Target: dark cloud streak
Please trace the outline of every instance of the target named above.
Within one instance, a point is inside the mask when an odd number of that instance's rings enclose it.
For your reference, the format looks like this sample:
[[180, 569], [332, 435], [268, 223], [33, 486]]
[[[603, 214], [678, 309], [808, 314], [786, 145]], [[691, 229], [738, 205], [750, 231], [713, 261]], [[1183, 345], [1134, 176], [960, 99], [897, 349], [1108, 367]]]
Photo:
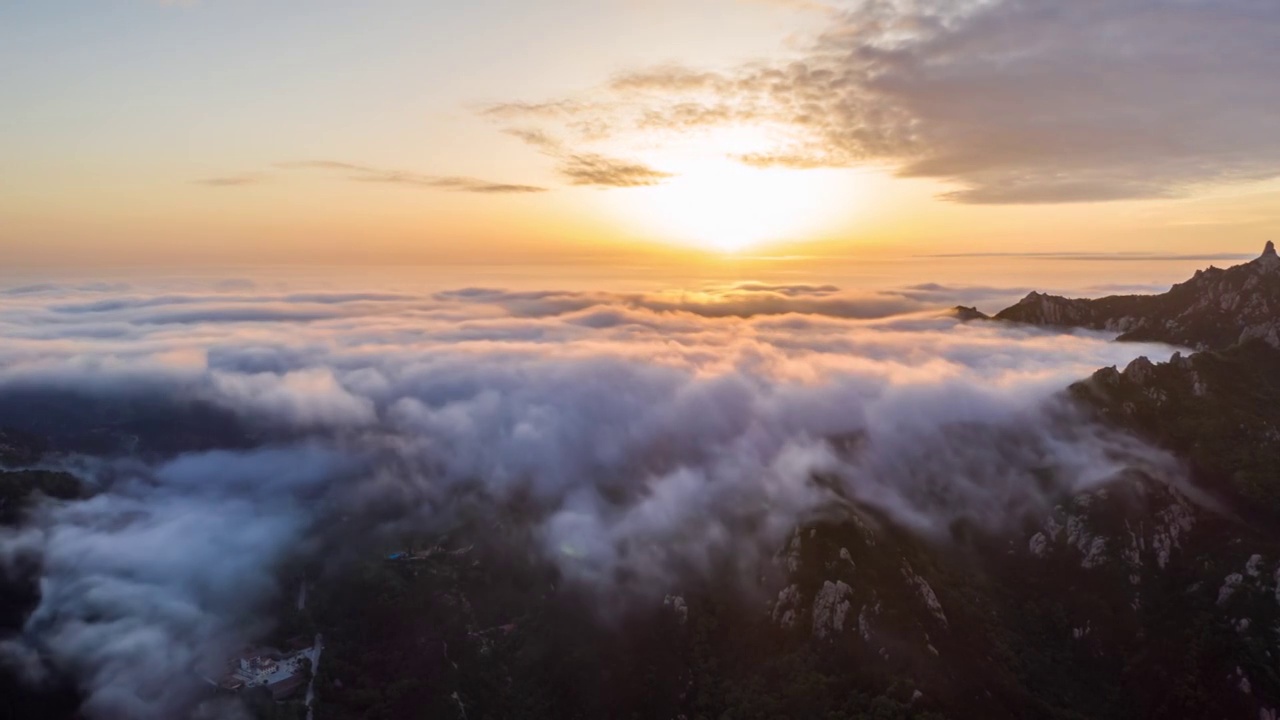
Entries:
[[669, 173], [655, 169], [642, 163], [620, 160], [597, 154], [574, 154], [567, 156], [559, 166], [559, 172], [570, 180], [571, 184], [610, 187], [635, 187], [656, 185], [673, 175]]
[[673, 175], [638, 162], [614, 158], [596, 153], [576, 153], [567, 151], [560, 141], [538, 129], [508, 128], [505, 132], [540, 150], [544, 154], [558, 160], [557, 171], [574, 185], [621, 188], [648, 186], [659, 184]]
[[483, 194], [526, 194], [546, 192], [546, 188], [529, 185], [492, 182], [475, 178], [458, 176], [435, 176], [403, 171], [382, 169], [368, 166], [329, 160], [312, 160], [281, 163], [276, 166], [285, 169], [319, 170], [345, 172], [349, 180], [357, 182], [432, 188], [460, 192]]
[[265, 179], [260, 173], [247, 173], [245, 174], [207, 178], [193, 181], [194, 184], [215, 188], [236, 187], [255, 185], [263, 183]]

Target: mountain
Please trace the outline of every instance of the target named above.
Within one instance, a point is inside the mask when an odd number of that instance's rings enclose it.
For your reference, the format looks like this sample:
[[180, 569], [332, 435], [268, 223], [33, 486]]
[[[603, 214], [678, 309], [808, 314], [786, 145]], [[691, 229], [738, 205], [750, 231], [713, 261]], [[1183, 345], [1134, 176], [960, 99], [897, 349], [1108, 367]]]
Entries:
[[[645, 593], [625, 608], [575, 586], [538, 553], [516, 506], [509, 518], [488, 510], [443, 534], [409, 530], [386, 541], [393, 553], [331, 553], [351, 560], [287, 569], [280, 581], [307, 587], [305, 606], [288, 591], [270, 615], [277, 625], [271, 643], [323, 632], [326, 648], [316, 676], [315, 720], [438, 718], [664, 718], [690, 720], [1024, 718], [1115, 720], [1134, 718], [1277, 718], [1280, 705], [1280, 353], [1275, 334], [1280, 261], [1271, 245], [1260, 258], [1235, 268], [1206, 270], [1163, 294], [1075, 301], [1035, 293], [991, 319], [971, 307], [952, 311], [962, 322], [1020, 322], [1115, 331], [1122, 340], [1163, 340], [1202, 350], [1158, 364], [1142, 357], [1123, 368], [1103, 368], [1062, 392], [1084, 416], [1168, 451], [1186, 467], [1191, 482], [1174, 485], [1133, 469], [1083, 491], [1053, 490], [1009, 525], [989, 528], [961, 522], [923, 534], [854, 502], [795, 530], [747, 579], [730, 570]], [[186, 410], [188, 421], [158, 428], [165, 413], [150, 406], [108, 401], [86, 407], [59, 397], [41, 404], [38, 421], [0, 435], [1, 463], [34, 464], [46, 452], [131, 448], [202, 447], [242, 441], [252, 429], [209, 421], [216, 438], [197, 433], [214, 414]], [[73, 718], [78, 698], [70, 681], [33, 691], [0, 672], [0, 717]], [[70, 477], [23, 470], [0, 475], [0, 508], [21, 513], [38, 493], [65, 498], [84, 491]], [[37, 568], [0, 582], [0, 637], [17, 632], [39, 593]], [[989, 433], [959, 424], [948, 429], [975, 443], [1020, 445], [1029, 433]], [[259, 718], [291, 716], [298, 708], [267, 704], [252, 711]], [[831, 439], [841, 452], [858, 453], [858, 438]], [[30, 403], [10, 406], [11, 424]]]
[[1246, 516], [1280, 520], [1280, 349], [1256, 338], [1232, 347], [1185, 356], [1176, 353], [1168, 363], [1154, 363], [1142, 356], [1122, 371], [1106, 367], [1072, 388], [1071, 393], [1095, 410], [1101, 420], [1136, 433], [1152, 443], [1168, 449], [1187, 462], [1200, 486]]
[[576, 594], [552, 569], [496, 545], [436, 554], [422, 562], [368, 561], [318, 585], [311, 613], [329, 644], [317, 684], [320, 720], [411, 717], [424, 707], [439, 717], [772, 719], [777, 718], [1176, 718], [1271, 717], [1280, 699], [1280, 678], [1275, 669], [1275, 629], [1280, 623], [1280, 546], [1268, 533], [1214, 511], [1164, 484], [1133, 475], [1087, 492], [1065, 496], [1022, 529], [999, 533], [970, 530], [946, 541], [915, 535], [864, 511], [796, 529], [753, 586], [723, 578], [695, 584], [601, 624], [592, 597]]
[[1099, 420], [1135, 433], [1187, 461], [1200, 487], [1245, 515], [1280, 518], [1280, 405], [1280, 259], [1273, 243], [1269, 242], [1258, 259], [1227, 269], [1209, 268], [1160, 295], [1119, 296], [1096, 299], [1068, 299], [1033, 292], [1017, 304], [995, 315], [996, 320], [1119, 332], [1118, 341], [1156, 341], [1201, 350], [1188, 356], [1177, 352], [1168, 363], [1154, 363], [1142, 356], [1123, 369], [1103, 368], [1069, 392], [1095, 413]]
[[976, 307], [956, 306], [950, 310], [949, 314], [954, 317], [963, 322], [968, 322], [976, 320], [990, 320], [989, 316], [979, 311]]
[[[46, 454], [47, 442], [27, 432], [5, 428], [0, 430], [0, 534], [12, 529], [41, 496], [66, 500], [85, 496], [87, 492], [83, 483], [73, 475], [63, 472], [33, 469], [5, 470], [3, 466], [20, 466], [38, 462]], [[81, 699], [73, 683], [67, 677], [51, 677], [40, 687], [32, 687], [12, 674], [4, 663], [0, 663], [0, 718], [74, 718]], [[0, 640], [20, 632], [24, 622], [39, 601], [39, 569], [34, 562], [20, 561], [6, 564], [6, 572], [0, 572]]]
[[1214, 267], [1197, 272], [1190, 280], [1174, 286], [1165, 294], [1115, 296], [1093, 299], [1073, 299], [1033, 292], [1018, 303], [994, 316], [1000, 320], [1061, 327], [1077, 327], [1119, 333], [1119, 340], [1161, 342], [1200, 350], [1223, 349], [1252, 338], [1257, 338], [1280, 348], [1280, 260], [1273, 243], [1268, 242], [1262, 255], [1250, 262], [1224, 270]]
[[443, 717], [521, 717], [820, 718], [1241, 718], [1275, 720], [1280, 702], [1280, 441], [1280, 260], [1270, 243], [1260, 258], [1235, 268], [1206, 270], [1162, 295], [1073, 300], [1035, 293], [991, 319], [971, 307], [951, 311], [964, 322], [1011, 321], [1116, 332], [1121, 340], [1160, 341], [1204, 350], [1159, 364], [1140, 357], [1123, 370], [1106, 367], [1063, 392], [1093, 419], [1172, 452], [1189, 470], [1191, 484], [1177, 487], [1133, 471], [1086, 491], [1060, 493], [1014, 528], [952, 527], [948, 537], [923, 537], [865, 508], [850, 508], [844, 517], [797, 528], [753, 586], [710, 580], [603, 626], [591, 620], [589, 600], [562, 586], [553, 569], [515, 561], [503, 550], [438, 555], [421, 564], [369, 561], [317, 589], [315, 620], [332, 643], [318, 685], [321, 720], [402, 716], [427, 706]]

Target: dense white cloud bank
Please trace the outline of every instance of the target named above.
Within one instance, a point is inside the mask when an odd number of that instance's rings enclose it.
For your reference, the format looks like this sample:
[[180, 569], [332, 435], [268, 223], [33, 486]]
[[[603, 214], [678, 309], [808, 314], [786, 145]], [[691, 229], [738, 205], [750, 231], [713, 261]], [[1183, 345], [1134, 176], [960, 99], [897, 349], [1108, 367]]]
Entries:
[[749, 575], [795, 525], [860, 503], [920, 532], [942, 535], [958, 519], [998, 528], [1047, 503], [1051, 492], [1095, 486], [1131, 466], [1170, 475], [1170, 461], [1128, 438], [1084, 422], [1059, 391], [1099, 367], [1172, 352], [1164, 347], [1116, 344], [1100, 334], [1055, 332], [991, 322], [961, 323], [937, 306], [967, 293], [1000, 294], [996, 289], [954, 290], [932, 286], [858, 296], [829, 286], [744, 285], [675, 295], [465, 290], [436, 293], [272, 293], [242, 284], [177, 293], [116, 286], [33, 286], [8, 291], [0, 302], [0, 400], [69, 391], [95, 407], [104, 398], [210, 405], [232, 414], [247, 429], [234, 444], [196, 443], [197, 451], [146, 452], [148, 440], [57, 461], [93, 479], [101, 492], [82, 502], [44, 504], [23, 526], [0, 533], [0, 566], [39, 565], [43, 598], [21, 637], [5, 640], [3, 656], [36, 678], [50, 667], [73, 674], [88, 692], [91, 718], [168, 718], [187, 701], [209, 661], [262, 629], [252, 612], [275, 593], [278, 564], [319, 547], [339, 516], [345, 529], [428, 529], [446, 524], [458, 488], [480, 488], [496, 509], [517, 500], [529, 509], [527, 535], [568, 580], [601, 595], [603, 606], [662, 591], [692, 574], [738, 569]]

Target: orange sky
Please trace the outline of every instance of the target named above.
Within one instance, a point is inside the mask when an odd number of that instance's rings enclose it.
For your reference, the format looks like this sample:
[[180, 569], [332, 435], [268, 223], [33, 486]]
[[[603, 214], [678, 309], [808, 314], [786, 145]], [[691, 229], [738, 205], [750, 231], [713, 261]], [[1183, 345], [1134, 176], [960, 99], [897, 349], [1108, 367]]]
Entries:
[[[179, 3], [123, 1], [0, 8], [0, 99], [0, 158], [0, 250], [12, 266], [143, 264], [717, 263], [724, 253], [878, 259], [945, 253], [1142, 252], [1253, 252], [1274, 233], [1280, 211], [1280, 138], [1265, 125], [1280, 107], [1272, 53], [1255, 53], [1280, 24], [1280, 11], [1245, 18], [1246, 0], [1191, 4], [1152, 18], [1136, 0], [1077, 6], [1051, 19], [1001, 3], [748, 2], [743, 0], [527, 2], [492, 0], [465, 4], [389, 2], [369, 10], [330, 0], [303, 5], [225, 0]], [[1125, 33], [1132, 39], [1123, 53], [1110, 50]], [[1185, 42], [1187, 27], [1203, 39]]]

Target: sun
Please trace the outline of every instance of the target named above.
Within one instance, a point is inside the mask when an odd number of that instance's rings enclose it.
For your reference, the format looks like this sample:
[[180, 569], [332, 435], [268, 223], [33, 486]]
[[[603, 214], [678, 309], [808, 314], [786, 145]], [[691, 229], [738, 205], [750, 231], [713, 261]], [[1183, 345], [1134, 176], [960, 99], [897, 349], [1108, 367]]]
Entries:
[[788, 145], [766, 127], [747, 125], [700, 133], [678, 133], [645, 137], [631, 152], [624, 148], [611, 149], [610, 154], [633, 157], [671, 176], [655, 186], [631, 188], [613, 195], [610, 201], [630, 230], [677, 245], [722, 253], [736, 253], [760, 246], [814, 239], [817, 234], [830, 230], [857, 205], [858, 196], [849, 197], [850, 181], [837, 175], [839, 170], [763, 168], [743, 163], [736, 158], [751, 155], [766, 155]]
[[763, 244], [798, 240], [819, 229], [831, 214], [832, 199], [829, 185], [820, 172], [783, 169], [764, 169], [747, 166], [728, 158], [716, 158], [688, 164], [664, 184], [636, 192], [635, 204], [646, 224], [662, 237], [674, 243], [725, 253], [739, 252]]

